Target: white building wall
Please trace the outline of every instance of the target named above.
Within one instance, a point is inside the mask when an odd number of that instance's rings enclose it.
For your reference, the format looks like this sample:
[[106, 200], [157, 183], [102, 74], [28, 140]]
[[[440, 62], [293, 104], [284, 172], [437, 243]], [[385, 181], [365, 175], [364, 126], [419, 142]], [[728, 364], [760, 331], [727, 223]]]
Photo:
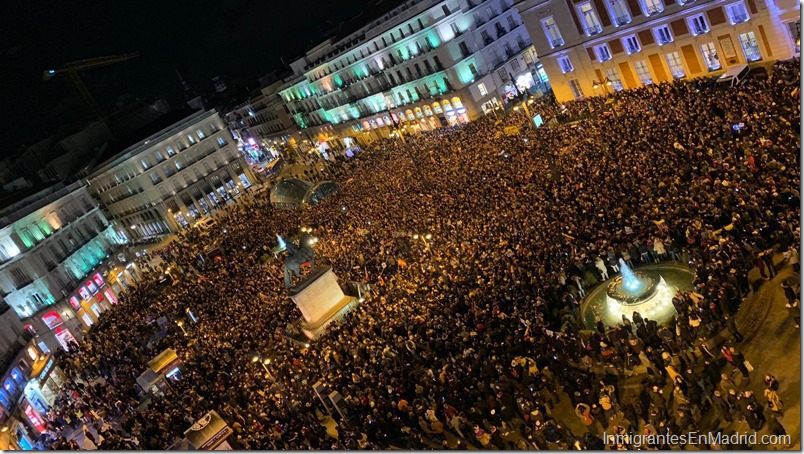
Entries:
[[[254, 178], [250, 170], [239, 161], [239, 154], [223, 121], [214, 110], [194, 114], [121, 153], [109, 163], [103, 164], [88, 177], [93, 196], [100, 201], [102, 208], [119, 230], [134, 238], [143, 238], [167, 234], [180, 229], [181, 219], [190, 222], [209, 213], [216, 203], [205, 190], [200, 195], [196, 190], [202, 187], [221, 188], [233, 198], [239, 190], [225, 186], [228, 180], [234, 185], [240, 182], [239, 174], [243, 174], [253, 184]], [[219, 203], [224, 203], [223, 196], [215, 195]], [[236, 167], [243, 167], [238, 173]], [[188, 199], [186, 193], [193, 193]]]

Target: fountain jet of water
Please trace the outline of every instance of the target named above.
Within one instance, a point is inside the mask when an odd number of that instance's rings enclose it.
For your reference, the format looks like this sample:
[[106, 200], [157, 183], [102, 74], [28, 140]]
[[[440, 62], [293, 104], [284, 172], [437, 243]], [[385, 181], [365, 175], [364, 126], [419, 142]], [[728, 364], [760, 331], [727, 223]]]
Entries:
[[623, 279], [623, 283], [626, 288], [633, 290], [637, 288], [639, 284], [639, 280], [638, 279], [622, 258], [619, 259], [620, 271]]

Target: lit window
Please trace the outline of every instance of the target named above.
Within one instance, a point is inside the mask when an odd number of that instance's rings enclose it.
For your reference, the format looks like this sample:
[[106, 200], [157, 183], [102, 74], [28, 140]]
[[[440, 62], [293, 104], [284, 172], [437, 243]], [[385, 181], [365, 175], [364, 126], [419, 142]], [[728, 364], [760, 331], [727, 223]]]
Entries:
[[701, 52], [708, 69], [711, 71], [715, 71], [721, 69], [722, 66], [719, 59], [715, 45], [711, 42], [701, 45]]
[[603, 44], [598, 46], [595, 46], [594, 50], [599, 62], [609, 61], [612, 57], [612, 56], [607, 44]]
[[640, 80], [643, 85], [649, 85], [653, 83], [648, 67], [645, 61], [638, 61], [634, 63], [635, 68], [637, 73]]
[[671, 43], [673, 41], [673, 37], [668, 26], [667, 25], [663, 25], [653, 29], [653, 31], [656, 41], [660, 46]]
[[582, 90], [579, 83], [576, 79], [573, 79], [569, 80], [569, 85], [574, 97], [576, 100], [583, 99], [584, 97]]
[[617, 26], [621, 26], [626, 25], [631, 22], [631, 17], [626, 5], [625, 0], [609, 0], [609, 12], [612, 18], [612, 22]]
[[564, 74], [571, 72], [575, 69], [574, 68], [569, 57], [567, 56], [562, 56], [557, 59], [559, 66]]
[[487, 89], [484, 83], [481, 83], [477, 85], [477, 87], [481, 96], [482, 97], [486, 96], [488, 93]]
[[748, 32], [739, 35], [739, 39], [747, 61], [752, 62], [763, 60], [761, 54], [755, 35], [753, 31]]
[[695, 36], [709, 32], [709, 27], [703, 14], [700, 14], [689, 17], [688, 20], [689, 26], [692, 33]]
[[682, 78], [686, 75], [678, 52], [673, 52], [666, 54], [666, 59], [671, 72], [675, 78]]
[[732, 25], [749, 21], [749, 16], [744, 4], [741, 0], [740, 2], [733, 3], [725, 6], [726, 11], [729, 18], [729, 20]]
[[664, 11], [664, 6], [661, 0], [641, 0], [642, 6], [644, 11], [647, 16], [655, 15], [660, 13]]
[[564, 41], [556, 23], [555, 22], [552, 16], [542, 20], [542, 25], [546, 36], [551, 46], [551, 48], [555, 48], [564, 44]]
[[615, 90], [619, 91], [623, 90], [623, 86], [616, 69], [612, 68], [606, 69], [606, 75], [611, 82]]
[[593, 36], [603, 31], [599, 21], [597, 14], [589, 2], [585, 2], [577, 6], [579, 15], [588, 36]]
[[630, 35], [622, 38], [623, 45], [626, 51], [630, 55], [638, 52], [642, 49], [636, 35]]

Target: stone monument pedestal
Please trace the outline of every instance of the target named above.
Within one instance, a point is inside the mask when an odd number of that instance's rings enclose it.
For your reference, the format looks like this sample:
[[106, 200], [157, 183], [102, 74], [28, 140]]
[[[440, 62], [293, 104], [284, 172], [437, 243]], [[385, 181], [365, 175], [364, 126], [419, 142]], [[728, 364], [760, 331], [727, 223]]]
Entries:
[[330, 267], [315, 268], [307, 278], [289, 290], [289, 296], [301, 311], [303, 318], [301, 329], [307, 338], [314, 339], [321, 335], [328, 324], [343, 317], [357, 302], [356, 298], [345, 295], [338, 283], [337, 278]]

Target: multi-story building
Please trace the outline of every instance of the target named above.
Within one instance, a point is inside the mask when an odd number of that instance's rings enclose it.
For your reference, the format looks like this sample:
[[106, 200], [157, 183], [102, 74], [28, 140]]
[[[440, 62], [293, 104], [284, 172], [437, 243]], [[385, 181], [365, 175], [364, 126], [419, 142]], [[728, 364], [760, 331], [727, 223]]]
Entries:
[[143, 139], [119, 151], [112, 150], [88, 176], [90, 190], [109, 220], [115, 224], [120, 235], [137, 239], [153, 237], [174, 232], [205, 216], [238, 196], [254, 182], [253, 173], [243, 161], [223, 121], [214, 110], [193, 112], [175, 111], [166, 115], [146, 129], [153, 132]]
[[279, 156], [281, 148], [289, 145], [295, 125], [288, 113], [287, 109], [278, 94], [278, 89], [284, 82], [277, 81], [261, 89], [247, 100], [236, 107], [225, 115], [226, 120], [238, 147], [249, 163], [256, 163], [263, 161], [262, 157], [269, 158], [268, 153], [274, 157]]
[[779, 8], [772, 1], [758, 0], [519, 0], [516, 5], [528, 29], [558, 101], [564, 101], [602, 94], [611, 89], [618, 90], [679, 79], [715, 75], [734, 65], [788, 58], [799, 52], [797, 46], [799, 22], [791, 16], [789, 28], [781, 23]]
[[50, 358], [50, 354], [45, 353], [38, 348], [31, 333], [25, 328], [14, 310], [0, 299], [0, 375], [0, 424], [0, 450], [32, 450], [39, 433], [33, 424], [37, 423], [43, 427], [43, 416], [46, 410], [40, 414], [30, 405], [27, 396], [36, 402], [39, 380], [39, 376], [48, 373], [44, 370]]
[[0, 290], [5, 301], [35, 337], [39, 348], [46, 352], [60, 348], [67, 348], [69, 343], [81, 339], [83, 331], [98, 320], [99, 314], [117, 302], [119, 293], [130, 285], [134, 279], [129, 272], [120, 268], [129, 265], [121, 248], [126, 241], [118, 236], [82, 183], [74, 183], [66, 187], [60, 183], [44, 189], [30, 189], [27, 194], [11, 194], [16, 201], [0, 209]]
[[400, 122], [415, 131], [466, 122], [502, 103], [504, 98], [516, 94], [517, 89], [530, 89], [535, 83], [537, 59], [530, 40], [512, 0], [409, 0], [401, 3], [386, 1], [377, 4], [394, 4], [376, 15], [345, 26], [345, 31], [318, 45], [290, 64], [293, 74], [279, 93], [300, 131], [296, 135], [322, 150], [332, 146], [349, 148], [355, 141], [390, 134], [390, 123]]

